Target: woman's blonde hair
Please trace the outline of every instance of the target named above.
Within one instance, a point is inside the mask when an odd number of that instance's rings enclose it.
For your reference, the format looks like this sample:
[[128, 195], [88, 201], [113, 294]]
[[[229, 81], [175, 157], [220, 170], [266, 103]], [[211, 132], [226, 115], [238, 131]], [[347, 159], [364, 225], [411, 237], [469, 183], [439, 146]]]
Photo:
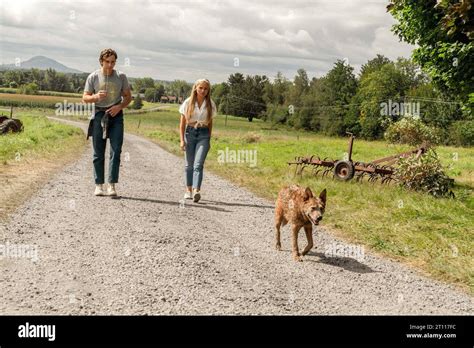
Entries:
[[211, 85], [209, 79], [198, 79], [194, 84], [191, 93], [185, 116], [188, 123], [193, 113], [195, 108], [195, 104], [197, 100], [197, 89], [199, 85], [204, 84], [208, 85], [208, 92], [205, 98], [207, 111], [207, 116], [206, 123], [210, 123], [209, 122], [213, 115], [212, 114], [213, 110], [211, 102]]

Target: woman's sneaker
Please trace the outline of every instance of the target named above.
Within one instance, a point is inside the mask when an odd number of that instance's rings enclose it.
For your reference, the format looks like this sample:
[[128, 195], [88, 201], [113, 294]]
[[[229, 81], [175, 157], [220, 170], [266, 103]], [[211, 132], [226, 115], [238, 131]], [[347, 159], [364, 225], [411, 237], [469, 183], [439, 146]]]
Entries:
[[200, 192], [198, 191], [194, 191], [193, 197], [193, 201], [196, 202], [198, 202], [200, 200], [201, 196]]
[[96, 196], [104, 196], [104, 194], [103, 185], [101, 184], [96, 184], [96, 186], [94, 194]]
[[108, 196], [117, 196], [117, 193], [115, 188], [115, 184], [111, 183], [110, 182], [108, 188], [107, 192]]
[[184, 195], [184, 199], [193, 199], [193, 196], [191, 191], [186, 191], [186, 193]]

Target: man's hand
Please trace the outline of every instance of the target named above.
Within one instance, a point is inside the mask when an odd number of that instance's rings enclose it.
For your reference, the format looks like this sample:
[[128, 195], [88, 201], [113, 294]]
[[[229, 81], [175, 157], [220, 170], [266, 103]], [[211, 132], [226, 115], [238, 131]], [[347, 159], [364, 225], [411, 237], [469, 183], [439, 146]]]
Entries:
[[106, 114], [107, 113], [113, 117], [115, 117], [122, 109], [123, 108], [119, 105], [115, 105], [106, 110]]
[[184, 141], [180, 141], [180, 147], [182, 151], [185, 151], [186, 148], [185, 143]]
[[107, 97], [107, 91], [103, 90], [100, 90], [96, 95], [98, 99], [98, 101], [101, 101]]

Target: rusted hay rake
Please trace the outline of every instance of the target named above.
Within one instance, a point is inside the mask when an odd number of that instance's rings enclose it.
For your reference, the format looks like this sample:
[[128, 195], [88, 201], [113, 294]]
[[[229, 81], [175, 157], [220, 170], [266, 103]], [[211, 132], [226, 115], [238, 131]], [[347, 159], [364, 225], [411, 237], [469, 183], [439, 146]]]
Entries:
[[315, 176], [321, 174], [325, 177], [332, 173], [335, 178], [342, 181], [348, 181], [355, 177], [356, 181], [360, 181], [365, 177], [370, 182], [375, 182], [379, 180], [384, 184], [396, 180], [395, 174], [397, 161], [401, 158], [409, 157], [414, 154], [418, 157], [425, 153], [429, 146], [425, 143], [415, 149], [402, 153], [374, 160], [367, 163], [352, 160], [352, 150], [355, 137], [352, 133], [348, 133], [349, 135], [348, 154], [347, 159], [341, 160], [333, 160], [326, 158], [322, 159], [318, 156], [304, 157], [296, 157], [294, 162], [288, 162], [289, 165], [296, 165], [295, 176], [301, 176], [305, 168], [311, 168], [311, 174]]
[[20, 120], [12, 118], [13, 111], [13, 107], [11, 107], [10, 112], [10, 117], [9, 117], [5, 115], [0, 115], [0, 134], [6, 134], [11, 133], [9, 132], [15, 133], [23, 131], [24, 128], [22, 123]]

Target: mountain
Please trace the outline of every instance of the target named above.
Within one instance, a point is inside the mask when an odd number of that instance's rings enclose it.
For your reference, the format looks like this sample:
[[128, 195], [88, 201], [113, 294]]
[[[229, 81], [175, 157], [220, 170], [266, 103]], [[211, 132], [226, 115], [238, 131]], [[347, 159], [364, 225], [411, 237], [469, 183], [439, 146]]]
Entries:
[[14, 64], [4, 64], [0, 65], [0, 70], [5, 70], [28, 69], [35, 68], [45, 70], [49, 68], [56, 70], [57, 72], [70, 73], [82, 73], [81, 71], [68, 67], [60, 63], [53, 59], [43, 56], [35, 56], [26, 61], [22, 61], [20, 67], [18, 67]]

